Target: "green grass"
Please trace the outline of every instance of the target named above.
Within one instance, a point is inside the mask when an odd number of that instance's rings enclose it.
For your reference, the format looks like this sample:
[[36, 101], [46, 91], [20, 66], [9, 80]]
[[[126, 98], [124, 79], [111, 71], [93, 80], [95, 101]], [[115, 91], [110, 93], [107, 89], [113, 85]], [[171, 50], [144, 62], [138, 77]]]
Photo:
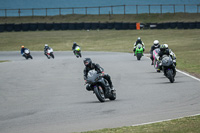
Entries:
[[144, 125], [138, 126], [124, 127], [109, 129], [105, 129], [93, 131], [83, 132], [81, 133], [200, 133], [200, 116], [194, 116], [192, 117], [187, 117], [179, 119], [177, 119], [169, 121], [162, 122], [151, 124]]
[[6, 17], [0, 17], [0, 24], [9, 23], [49, 23], [56, 22], [54, 23], [69, 22], [139, 22], [143, 23], [162, 22], [178, 22], [176, 21], [183, 22], [191, 22], [200, 21], [200, 14], [194, 13], [178, 13], [174, 14], [170, 13], [167, 13], [163, 14], [143, 14], [135, 15], [137, 14], [118, 15], [117, 14], [111, 15], [70, 15], [54, 16], [50, 16], [44, 17], [40, 16], [28, 17], [10, 17], [4, 18]]
[[0, 60], [0, 63], [7, 62], [9, 61], [7, 60]]
[[149, 53], [150, 47], [152, 46], [155, 39], [159, 40], [161, 44], [166, 43], [170, 46], [168, 47], [173, 50], [177, 56], [177, 68], [195, 75], [195, 76], [200, 77], [200, 59], [199, 61], [200, 53], [200, 40], [199, 36], [200, 34], [200, 30], [196, 29], [192, 30], [169, 30], [138, 30], [140, 31], [134, 30], [96, 30], [84, 31], [86, 30], [76, 31], [71, 30], [65, 31], [46, 31], [24, 32], [4, 32], [0, 34], [0, 51], [19, 51], [21, 44], [28, 48], [32, 51], [42, 51], [46, 42], [50, 46], [56, 51], [70, 51], [74, 41], [78, 43], [82, 48], [83, 51], [102, 51], [125, 52], [132, 52], [133, 43], [135, 42], [138, 36], [140, 36], [144, 42], [146, 47], [146, 53]]

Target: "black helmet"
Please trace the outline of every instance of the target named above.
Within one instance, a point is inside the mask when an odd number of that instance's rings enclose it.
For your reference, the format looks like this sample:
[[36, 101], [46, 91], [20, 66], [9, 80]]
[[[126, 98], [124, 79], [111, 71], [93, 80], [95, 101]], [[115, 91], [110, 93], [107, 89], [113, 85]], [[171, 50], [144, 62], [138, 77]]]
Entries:
[[83, 61], [85, 66], [87, 67], [91, 66], [92, 62], [93, 61], [89, 58], [85, 58], [84, 61]]
[[162, 51], [166, 51], [164, 50], [168, 49], [168, 45], [166, 44], [162, 44], [160, 47], [161, 52]]
[[137, 41], [141, 41], [141, 38], [139, 37], [138, 36]]

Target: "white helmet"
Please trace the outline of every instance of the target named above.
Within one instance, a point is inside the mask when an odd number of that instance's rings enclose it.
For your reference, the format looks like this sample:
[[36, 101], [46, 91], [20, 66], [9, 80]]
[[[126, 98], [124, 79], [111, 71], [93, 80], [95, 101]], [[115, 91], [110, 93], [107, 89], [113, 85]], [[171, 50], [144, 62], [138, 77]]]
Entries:
[[45, 47], [49, 45], [47, 44], [45, 44]]
[[154, 46], [157, 47], [158, 47], [159, 43], [159, 41], [158, 40], [154, 40]]

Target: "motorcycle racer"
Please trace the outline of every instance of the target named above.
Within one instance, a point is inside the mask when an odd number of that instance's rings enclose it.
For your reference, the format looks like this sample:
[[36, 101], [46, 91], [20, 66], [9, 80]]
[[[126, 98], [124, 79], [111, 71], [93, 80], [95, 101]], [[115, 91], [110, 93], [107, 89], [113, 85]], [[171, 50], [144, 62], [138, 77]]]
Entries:
[[[97, 70], [97, 73], [102, 73], [104, 78], [107, 80], [110, 86], [111, 90], [115, 90], [112, 83], [111, 78], [109, 75], [104, 73], [104, 69], [102, 67], [101, 68], [99, 64], [92, 63], [92, 60], [89, 58], [85, 58], [83, 62], [84, 62], [85, 68], [83, 72], [84, 74], [84, 79], [86, 82], [87, 76], [89, 71], [95, 69], [96, 72]], [[86, 87], [86, 88], [89, 92], [91, 90], [90, 85], [87, 84]]]
[[157, 49], [155, 48], [160, 48], [159, 41], [158, 40], [154, 40], [154, 43], [152, 47], [151, 46], [150, 54], [151, 54], [150, 58], [152, 61], [151, 65], [153, 65], [153, 50]]
[[[137, 38], [136, 42], [134, 43], [134, 48], [133, 48], [134, 53], [135, 53], [135, 51], [138, 44], [141, 44], [143, 48], [143, 51], [145, 51], [145, 46], [140, 37]], [[135, 55], [135, 54], [134, 55]]]
[[157, 60], [163, 59], [162, 58], [162, 56], [165, 55], [171, 56], [172, 59], [175, 66], [176, 66], [176, 56], [172, 51], [172, 50], [168, 48], [168, 44], [162, 44], [160, 47], [160, 52], [158, 53], [158, 57], [159, 56]]

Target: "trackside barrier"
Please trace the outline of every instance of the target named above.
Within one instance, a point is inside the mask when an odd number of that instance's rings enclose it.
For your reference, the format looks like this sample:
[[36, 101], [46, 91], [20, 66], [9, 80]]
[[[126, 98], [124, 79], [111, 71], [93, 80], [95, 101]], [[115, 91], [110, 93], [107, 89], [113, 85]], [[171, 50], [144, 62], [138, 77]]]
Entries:
[[15, 24], [14, 27], [14, 31], [21, 31], [22, 30], [22, 26], [21, 25], [23, 24]]
[[122, 23], [122, 29], [124, 30], [128, 30], [129, 28], [129, 23]]
[[61, 30], [68, 30], [69, 28], [69, 24], [67, 23], [61, 23]]
[[92, 30], [96, 30], [99, 29], [99, 23], [91, 23], [91, 28]]
[[84, 23], [84, 29], [86, 30], [90, 30], [91, 28], [91, 23]]
[[200, 22], [176, 22], [156, 23], [149, 23], [143, 24], [143, 23], [115, 22], [107, 22], [103, 23], [99, 22], [89, 23], [90, 22], [85, 23], [81, 22], [82, 23], [31, 23], [11, 24], [0, 24], [0, 32], [4, 32], [5, 31], [9, 32], [14, 31], [33, 31], [40, 30], [38, 31], [49, 30], [47, 31], [54, 30], [93, 30], [102, 29], [100, 30], [106, 29], [125, 30], [129, 30], [127, 29], [133, 30], [138, 29], [136, 30], [145, 29], [200, 29]]
[[45, 27], [46, 23], [38, 23], [38, 30], [41, 31], [45, 30]]
[[76, 25], [76, 30], [80, 30], [84, 29], [84, 23], [78, 23], [74, 24]]
[[14, 24], [6, 24], [6, 31], [10, 32], [14, 30]]
[[5, 30], [5, 25], [4, 24], [0, 24], [0, 32], [6, 31]]
[[196, 22], [196, 28], [199, 29], [200, 29], [200, 22]]
[[38, 28], [38, 24], [32, 23], [30, 23], [30, 31], [36, 31]]
[[53, 25], [53, 29], [56, 30], [61, 30], [61, 23], [54, 23]]
[[28, 23], [24, 23], [26, 24], [22, 24], [22, 31], [30, 31], [30, 24]]

